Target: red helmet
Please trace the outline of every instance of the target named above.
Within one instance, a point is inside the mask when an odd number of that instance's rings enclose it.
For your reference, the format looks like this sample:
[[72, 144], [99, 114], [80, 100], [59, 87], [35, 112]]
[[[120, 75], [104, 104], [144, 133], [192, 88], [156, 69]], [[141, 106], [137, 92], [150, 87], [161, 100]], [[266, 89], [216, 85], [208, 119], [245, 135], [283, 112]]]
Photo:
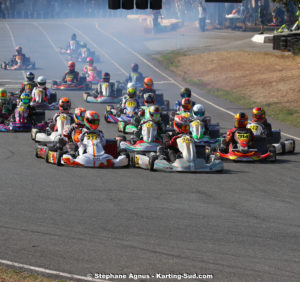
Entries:
[[22, 52], [22, 47], [21, 46], [17, 46], [16, 49], [17, 54], [21, 54]]
[[71, 108], [71, 104], [70, 100], [66, 97], [64, 97], [60, 99], [59, 102], [59, 109], [61, 113], [69, 113], [69, 112]]
[[185, 111], [189, 111], [191, 110], [192, 102], [190, 98], [186, 98], [182, 99], [182, 109]]
[[110, 82], [110, 74], [108, 72], [104, 72], [102, 76], [103, 83], [104, 82]]
[[93, 58], [92, 57], [88, 57], [87, 59], [87, 63], [89, 66], [93, 66], [94, 62]]
[[92, 129], [90, 130], [95, 130], [99, 127], [100, 121], [100, 115], [95, 111], [87, 111], [84, 118], [84, 122], [87, 128]]
[[79, 125], [84, 125], [84, 120], [86, 112], [86, 109], [82, 108], [76, 108], [74, 114], [75, 123]]
[[144, 80], [144, 87], [147, 89], [152, 89], [153, 84], [153, 80], [149, 77], [146, 77]]
[[188, 133], [190, 128], [189, 127], [189, 119], [187, 117], [180, 115], [176, 115], [174, 119], [174, 128], [177, 132], [182, 134], [183, 133]]
[[248, 122], [248, 118], [247, 114], [246, 114], [243, 112], [239, 112], [239, 113], [235, 115], [234, 120], [235, 118], [235, 127], [238, 128], [246, 128]]
[[260, 107], [257, 107], [253, 109], [252, 113], [252, 117], [254, 121], [263, 122], [265, 119], [265, 113], [264, 109]]
[[69, 63], [68, 61], [68, 66], [69, 70], [75, 70], [75, 62], [71, 61]]

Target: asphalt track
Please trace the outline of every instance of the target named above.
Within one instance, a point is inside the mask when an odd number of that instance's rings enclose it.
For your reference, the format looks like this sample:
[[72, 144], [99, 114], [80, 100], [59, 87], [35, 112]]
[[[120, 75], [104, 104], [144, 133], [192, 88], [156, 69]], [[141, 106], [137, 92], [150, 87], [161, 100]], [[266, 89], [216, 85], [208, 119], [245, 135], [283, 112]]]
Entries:
[[[101, 170], [93, 169], [78, 169], [48, 165], [43, 160], [34, 158], [34, 146], [29, 134], [17, 134], [5, 133], [1, 135], [0, 152], [1, 167], [0, 186], [0, 259], [82, 276], [92, 273], [136, 274], [159, 273], [185, 273], [214, 274], [214, 281], [300, 281], [300, 227], [299, 154], [280, 156], [276, 163], [235, 164], [225, 162], [225, 172], [220, 174], [181, 174], [155, 173], [138, 169]], [[139, 63], [141, 71], [154, 79], [157, 87], [173, 102], [178, 98], [179, 87], [132, 52], [122, 46], [107, 33], [117, 38], [150, 62], [161, 71], [176, 79], [147, 56], [152, 51], [147, 48], [154, 38], [151, 34], [143, 37], [124, 26], [127, 31], [121, 37], [114, 28], [115, 20], [79, 20], [26, 21], [9, 21], [0, 23], [0, 61], [10, 57], [14, 49], [12, 35], [15, 41], [37, 64], [36, 76], [45, 75], [49, 80], [60, 79], [66, 68], [64, 59], [58, 55], [56, 48], [64, 47], [71, 34], [76, 31], [79, 39], [84, 41], [101, 56], [100, 68], [104, 71], [109, 71], [113, 80], [124, 80], [132, 62]], [[219, 121], [224, 131], [232, 126], [232, 115], [202, 101], [214, 121]], [[106, 105], [84, 104], [81, 92], [59, 92], [59, 96], [71, 97], [73, 107], [80, 106], [99, 111], [102, 117]], [[0, 70], [0, 87], [8, 85], [9, 90], [16, 90], [14, 86], [23, 80], [23, 73]], [[240, 111], [240, 107], [193, 89], [196, 94], [231, 112]], [[273, 127], [300, 138], [300, 131], [272, 120]], [[116, 126], [104, 124], [103, 118], [100, 125], [108, 139], [117, 135]], [[175, 39], [172, 34], [155, 37], [156, 45], [161, 40]], [[55, 113], [50, 111], [48, 118]]]

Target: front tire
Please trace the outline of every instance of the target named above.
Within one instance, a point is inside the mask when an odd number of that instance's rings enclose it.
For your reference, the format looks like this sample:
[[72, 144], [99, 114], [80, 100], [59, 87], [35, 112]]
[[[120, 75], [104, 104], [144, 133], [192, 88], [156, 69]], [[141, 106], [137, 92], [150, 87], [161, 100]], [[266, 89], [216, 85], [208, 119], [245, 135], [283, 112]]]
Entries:
[[158, 157], [156, 154], [152, 154], [149, 158], [149, 169], [150, 171], [154, 171], [154, 165], [155, 161], [159, 158]]

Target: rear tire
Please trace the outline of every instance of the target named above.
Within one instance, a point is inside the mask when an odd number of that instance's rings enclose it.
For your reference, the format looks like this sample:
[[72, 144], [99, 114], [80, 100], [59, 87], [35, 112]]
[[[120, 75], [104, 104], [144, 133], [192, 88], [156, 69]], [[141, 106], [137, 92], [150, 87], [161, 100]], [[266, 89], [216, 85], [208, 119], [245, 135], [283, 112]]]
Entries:
[[154, 171], [154, 164], [155, 162], [158, 158], [159, 157], [155, 154], [151, 154], [153, 155], [150, 155], [149, 160], [149, 169], [150, 171]]
[[276, 162], [277, 158], [276, 149], [274, 146], [270, 146], [269, 151], [272, 155], [272, 158], [269, 160], [272, 162]]

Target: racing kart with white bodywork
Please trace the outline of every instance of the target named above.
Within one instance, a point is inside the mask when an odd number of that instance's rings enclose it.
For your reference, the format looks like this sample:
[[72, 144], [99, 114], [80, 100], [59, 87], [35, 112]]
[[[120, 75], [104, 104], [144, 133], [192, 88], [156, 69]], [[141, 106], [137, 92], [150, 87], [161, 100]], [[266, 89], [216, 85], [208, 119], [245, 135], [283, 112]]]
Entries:
[[51, 132], [47, 127], [47, 129], [43, 131], [36, 129], [32, 129], [31, 132], [31, 138], [36, 142], [45, 143], [50, 144], [48, 143], [53, 143], [59, 139], [62, 135], [64, 128], [71, 125], [72, 122], [70, 116], [69, 116], [65, 114], [62, 114], [57, 117], [56, 124], [54, 131]]
[[15, 59], [8, 62], [4, 62], [1, 64], [1, 68], [5, 70], [30, 70], [35, 69], [35, 62], [32, 62], [29, 57], [27, 57], [23, 58], [21, 55], [17, 55]]
[[118, 81], [114, 82], [100, 82], [97, 87], [97, 90], [92, 93], [86, 91], [83, 95], [83, 100], [89, 103], [120, 103], [122, 99], [122, 88], [120, 87], [120, 83], [121, 82]]
[[265, 134], [264, 126], [260, 123], [254, 122], [252, 121], [247, 124], [247, 128], [250, 128], [257, 139], [263, 137], [265, 137], [268, 144], [270, 145], [270, 144], [276, 149], [276, 153], [279, 154], [290, 153], [294, 153], [295, 151], [295, 140], [293, 139], [286, 139], [283, 141], [281, 141], [281, 134], [280, 130], [273, 130], [272, 132], [272, 136], [270, 137], [266, 137], [266, 132]]
[[136, 154], [134, 160], [133, 158], [133, 163], [136, 167], [140, 167], [145, 169], [161, 171], [170, 172], [214, 172], [223, 171], [224, 167], [222, 160], [216, 159], [213, 154], [207, 154], [204, 145], [196, 148], [195, 143], [192, 137], [188, 135], [181, 135], [177, 140], [179, 152], [178, 156], [175, 162], [171, 163], [167, 159], [165, 155], [164, 158], [160, 158], [160, 155], [156, 153], [151, 153], [147, 156], [140, 154]]

